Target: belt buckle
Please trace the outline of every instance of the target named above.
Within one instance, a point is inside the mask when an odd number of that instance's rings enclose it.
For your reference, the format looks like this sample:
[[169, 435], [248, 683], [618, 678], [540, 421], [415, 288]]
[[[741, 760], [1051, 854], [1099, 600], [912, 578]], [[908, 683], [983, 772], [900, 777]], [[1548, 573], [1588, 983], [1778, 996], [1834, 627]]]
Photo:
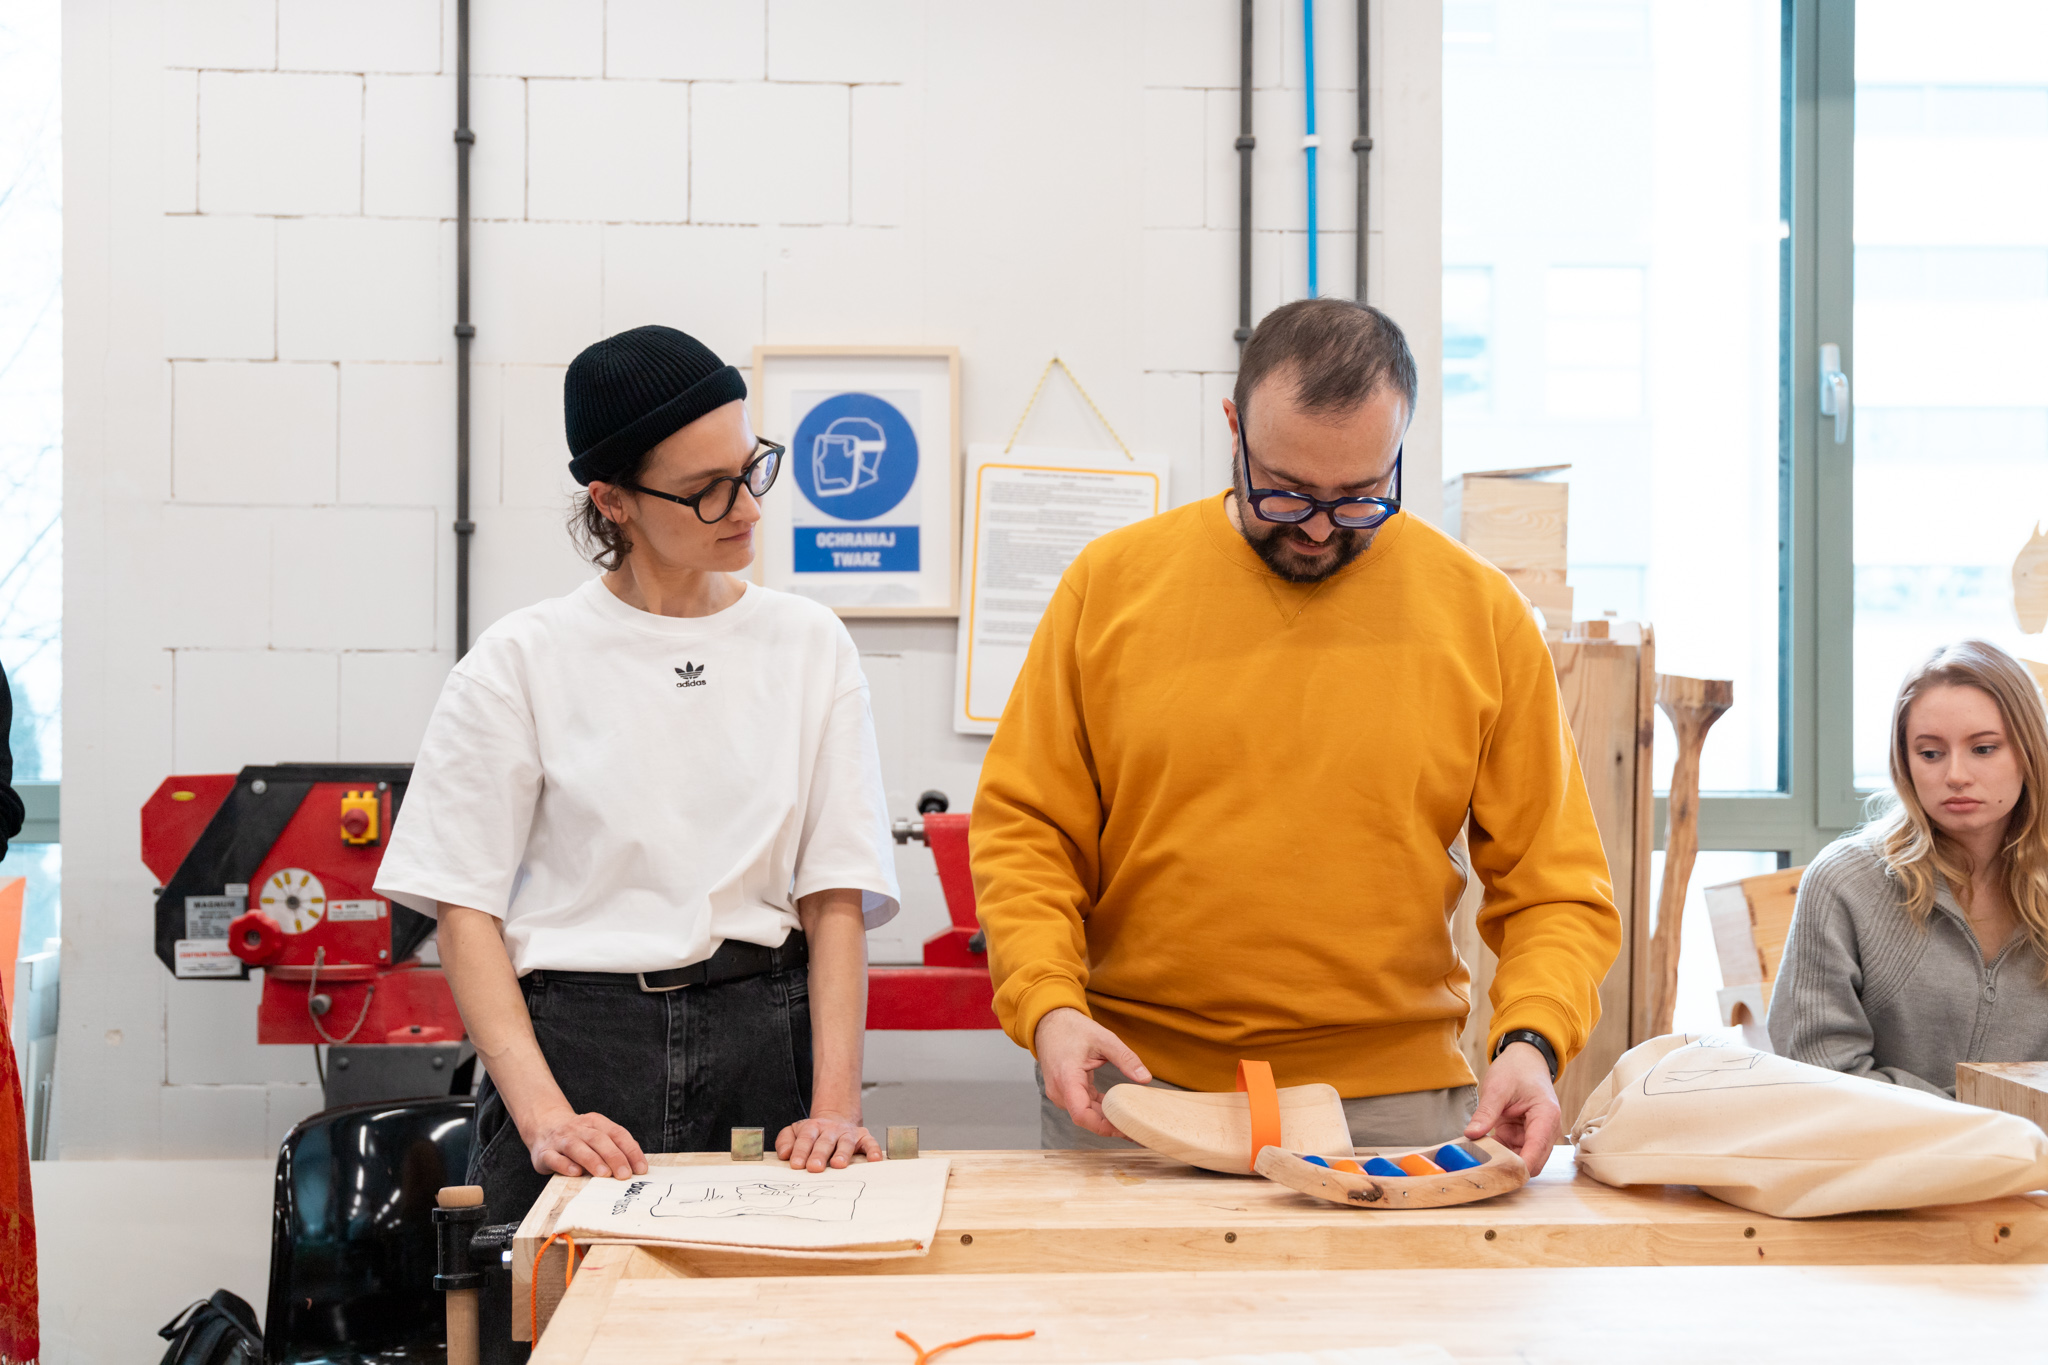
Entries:
[[648, 973], [644, 972], [635, 973], [640, 992], [653, 994], [670, 993], [685, 988], [691, 983], [687, 981], [682, 981], [670, 986], [651, 986], [647, 980]]

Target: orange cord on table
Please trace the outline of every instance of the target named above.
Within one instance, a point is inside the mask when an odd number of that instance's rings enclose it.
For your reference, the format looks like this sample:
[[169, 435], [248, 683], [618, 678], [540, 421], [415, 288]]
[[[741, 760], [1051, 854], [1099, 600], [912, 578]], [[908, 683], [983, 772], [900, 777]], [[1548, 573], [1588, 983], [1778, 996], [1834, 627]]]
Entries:
[[1027, 1339], [1035, 1336], [1035, 1330], [1008, 1334], [986, 1333], [943, 1344], [927, 1350], [900, 1329], [894, 1334], [917, 1352], [917, 1357], [913, 1365], [926, 1365], [943, 1353], [961, 1347], [981, 1342], [999, 1340], [1006, 1341]]
[[558, 1240], [565, 1240], [568, 1248], [565, 1263], [564, 1290], [572, 1283], [576, 1260], [575, 1242], [572, 1235], [566, 1232], [557, 1232], [546, 1239], [534, 1259], [530, 1284], [530, 1344], [537, 1348], [539, 1335], [537, 1302], [539, 1277], [541, 1261], [548, 1249]]

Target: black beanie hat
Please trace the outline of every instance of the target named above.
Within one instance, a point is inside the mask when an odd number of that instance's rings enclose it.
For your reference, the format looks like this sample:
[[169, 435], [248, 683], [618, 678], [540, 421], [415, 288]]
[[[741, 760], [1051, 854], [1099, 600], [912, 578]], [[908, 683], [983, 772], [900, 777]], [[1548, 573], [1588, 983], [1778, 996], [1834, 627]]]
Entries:
[[626, 331], [589, 346], [569, 365], [565, 378], [565, 430], [571, 454], [570, 472], [579, 484], [614, 480], [625, 474], [643, 454], [691, 422], [728, 403], [746, 398], [747, 388], [741, 375], [695, 338], [669, 326], [649, 325]]

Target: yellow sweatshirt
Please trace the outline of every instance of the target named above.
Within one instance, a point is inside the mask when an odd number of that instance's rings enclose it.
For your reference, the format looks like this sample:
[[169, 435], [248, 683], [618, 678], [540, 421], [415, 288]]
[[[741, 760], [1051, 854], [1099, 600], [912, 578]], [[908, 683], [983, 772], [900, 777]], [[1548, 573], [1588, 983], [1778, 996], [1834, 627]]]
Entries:
[[986, 758], [971, 825], [972, 868], [1002, 1026], [1028, 1048], [1041, 1016], [1058, 1006], [1081, 1008], [1128, 1043], [1159, 1078], [1197, 1090], [1230, 1090], [1239, 1057], [1269, 1059], [1281, 1084], [1330, 1082], [1347, 1098], [1462, 1085], [1474, 1079], [1457, 1046], [1471, 984], [1447, 929], [1466, 879], [1447, 852], [1471, 811], [1473, 865], [1487, 887], [1479, 931], [1498, 956], [1491, 1039], [1518, 1027], [1543, 1033], [1565, 1061], [1580, 1051], [1598, 1017], [1597, 989], [1621, 943], [1609, 874], [1544, 642], [1528, 607], [1504, 575], [1425, 522], [1397, 514], [1358, 560], [1319, 585], [1290, 584], [1267, 569], [1231, 524], [1222, 494], [1097, 539], [1072, 564], [1049, 605]]

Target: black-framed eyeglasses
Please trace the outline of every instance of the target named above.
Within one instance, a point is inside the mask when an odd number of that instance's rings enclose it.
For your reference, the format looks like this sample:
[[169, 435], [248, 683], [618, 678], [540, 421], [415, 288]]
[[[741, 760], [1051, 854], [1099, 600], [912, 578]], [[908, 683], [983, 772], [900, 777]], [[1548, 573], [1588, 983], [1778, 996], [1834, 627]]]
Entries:
[[1320, 511], [1328, 514], [1335, 525], [1349, 529], [1371, 529], [1382, 524], [1401, 509], [1401, 476], [1402, 448], [1398, 448], [1392, 474], [1393, 495], [1389, 497], [1355, 496], [1323, 501], [1293, 490], [1260, 489], [1253, 487], [1248, 444], [1240, 425], [1238, 435], [1248, 501], [1253, 511], [1261, 520], [1295, 525], [1304, 522]]
[[769, 491], [778, 477], [786, 447], [761, 438], [756, 453], [737, 475], [717, 477], [693, 495], [678, 495], [655, 490], [636, 483], [622, 483], [624, 488], [691, 508], [702, 522], [710, 525], [721, 521], [732, 511], [742, 482], [755, 498], [762, 497]]

